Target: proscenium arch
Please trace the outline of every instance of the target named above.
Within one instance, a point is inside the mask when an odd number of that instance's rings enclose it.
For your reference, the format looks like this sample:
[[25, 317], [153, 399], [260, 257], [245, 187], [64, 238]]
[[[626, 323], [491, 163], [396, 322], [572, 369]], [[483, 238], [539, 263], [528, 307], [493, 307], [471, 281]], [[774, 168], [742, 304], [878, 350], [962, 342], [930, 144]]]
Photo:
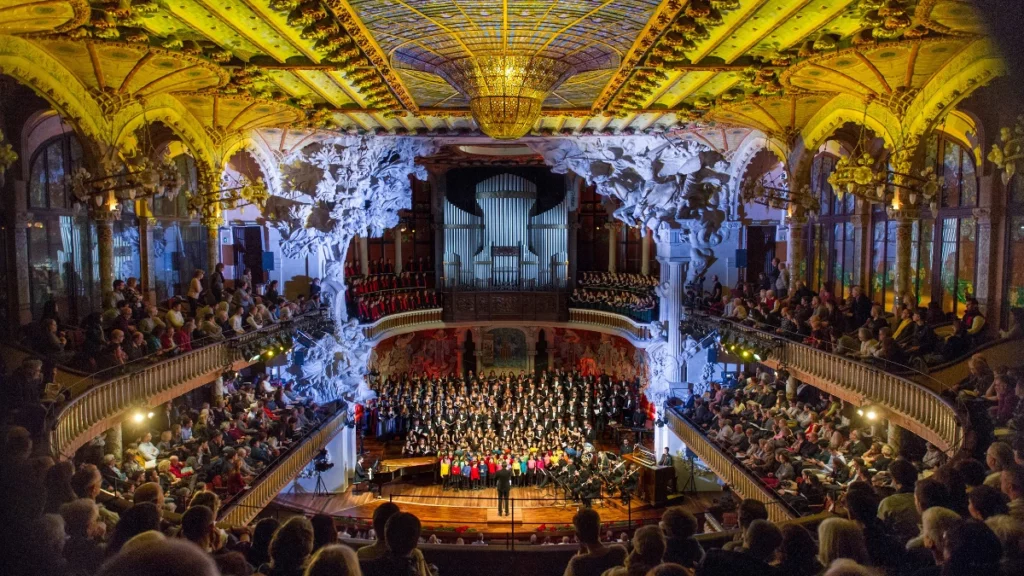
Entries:
[[89, 90], [70, 71], [44, 51], [24, 39], [11, 36], [0, 36], [0, 74], [5, 74], [31, 89], [50, 104], [57, 113], [67, 119], [69, 125], [73, 126], [83, 146], [85, 153], [94, 159], [99, 155], [93, 144], [107, 140], [105, 136], [109, 133], [109, 125], [99, 104], [89, 96]]

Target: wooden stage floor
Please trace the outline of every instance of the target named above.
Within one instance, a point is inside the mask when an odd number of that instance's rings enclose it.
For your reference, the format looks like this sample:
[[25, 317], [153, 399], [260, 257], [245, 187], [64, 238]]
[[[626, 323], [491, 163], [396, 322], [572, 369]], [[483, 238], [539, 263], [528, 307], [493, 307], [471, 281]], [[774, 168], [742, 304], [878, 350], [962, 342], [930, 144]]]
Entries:
[[[370, 521], [374, 510], [380, 504], [390, 500], [398, 504], [402, 510], [416, 515], [425, 528], [468, 526], [487, 533], [504, 533], [509, 531], [509, 517], [497, 517], [497, 494], [495, 488], [461, 491], [442, 491], [441, 485], [404, 482], [386, 484], [381, 499], [376, 499], [369, 493], [353, 494], [351, 488], [343, 493], [324, 496], [290, 493], [278, 495], [275, 502], [278, 506], [312, 514], [323, 513], [334, 516]], [[514, 501], [514, 520], [517, 530], [532, 531], [542, 524], [553, 525], [570, 524], [579, 504], [562, 500], [552, 487], [512, 487], [511, 497]], [[681, 506], [695, 514], [705, 512], [719, 493], [699, 493], [695, 495], [673, 495], [665, 506], [655, 507], [634, 500], [631, 507], [626, 507], [617, 499], [611, 498], [595, 502], [594, 508], [600, 513], [603, 523], [643, 520], [649, 522], [660, 517], [668, 506]]]

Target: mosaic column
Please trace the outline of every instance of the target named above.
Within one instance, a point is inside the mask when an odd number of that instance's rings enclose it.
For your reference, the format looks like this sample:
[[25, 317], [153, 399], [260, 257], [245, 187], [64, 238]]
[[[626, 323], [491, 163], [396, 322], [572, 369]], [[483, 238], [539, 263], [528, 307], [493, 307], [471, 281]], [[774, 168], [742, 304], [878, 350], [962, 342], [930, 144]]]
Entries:
[[99, 280], [101, 292], [104, 296], [113, 290], [113, 282], [115, 278], [114, 261], [113, 220], [113, 213], [104, 207], [92, 212], [92, 218], [96, 226], [99, 258]]
[[976, 278], [973, 296], [978, 299], [979, 305], [983, 312], [988, 312], [988, 306], [992, 302], [993, 290], [993, 284], [992, 279], [995, 275], [995, 269], [991, 265], [993, 258], [992, 252], [993, 220], [991, 210], [987, 207], [980, 207], [973, 210], [973, 215], [977, 224], [977, 263]]
[[152, 212], [147, 201], [144, 200], [137, 202], [136, 212], [138, 215], [139, 228], [140, 288], [143, 300], [150, 304], [155, 303], [155, 268], [156, 264], [153, 259], [152, 249], [153, 243], [153, 228], [156, 224], [156, 220], [152, 216]]
[[206, 223], [207, 237], [207, 263], [208, 268], [206, 271], [207, 275], [211, 275], [215, 269], [217, 264], [221, 262], [220, 235], [219, 222], [215, 223]]
[[797, 280], [806, 282], [808, 265], [805, 255], [805, 232], [808, 219], [806, 215], [792, 215], [789, 220], [789, 233], [787, 241], [787, 264], [790, 274], [790, 287], [791, 293]]
[[914, 222], [920, 218], [919, 210], [912, 208], [904, 208], [902, 209], [889, 209], [889, 218], [896, 220], [896, 249], [894, 291], [894, 311], [902, 304], [908, 294], [912, 293], [912, 281], [915, 272], [912, 268], [912, 234]]

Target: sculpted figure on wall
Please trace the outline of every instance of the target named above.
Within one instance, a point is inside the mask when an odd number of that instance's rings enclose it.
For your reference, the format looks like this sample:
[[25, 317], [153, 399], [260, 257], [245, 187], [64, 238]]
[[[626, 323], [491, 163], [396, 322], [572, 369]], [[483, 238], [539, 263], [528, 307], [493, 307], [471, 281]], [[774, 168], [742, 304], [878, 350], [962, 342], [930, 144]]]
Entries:
[[714, 260], [714, 247], [722, 241], [721, 228], [727, 216], [727, 196], [723, 189], [729, 179], [728, 164], [720, 154], [695, 142], [654, 136], [644, 137], [627, 136], [623, 137], [598, 137], [554, 138], [530, 143], [531, 148], [542, 156], [555, 173], [573, 172], [583, 177], [588, 184], [595, 185], [597, 193], [617, 199], [620, 205], [613, 215], [628, 225], [649, 227], [656, 233], [663, 228], [683, 228], [691, 245], [693, 260], [689, 273], [692, 279], [703, 273]]
[[266, 220], [280, 232], [282, 253], [289, 258], [302, 258], [311, 254], [319, 255], [326, 263], [323, 292], [330, 302], [336, 332], [325, 336], [308, 351], [304, 372], [317, 396], [323, 399], [343, 398], [360, 400], [371, 393], [364, 383], [371, 351], [358, 324], [348, 319], [344, 296], [344, 263], [349, 245], [355, 236], [379, 237], [384, 231], [397, 225], [399, 210], [411, 208], [410, 175], [422, 180], [426, 178], [426, 169], [415, 164], [415, 159], [430, 152], [434, 146], [429, 141], [409, 138], [339, 137], [309, 147], [286, 159], [282, 167], [282, 184], [280, 192], [268, 201], [265, 211]]

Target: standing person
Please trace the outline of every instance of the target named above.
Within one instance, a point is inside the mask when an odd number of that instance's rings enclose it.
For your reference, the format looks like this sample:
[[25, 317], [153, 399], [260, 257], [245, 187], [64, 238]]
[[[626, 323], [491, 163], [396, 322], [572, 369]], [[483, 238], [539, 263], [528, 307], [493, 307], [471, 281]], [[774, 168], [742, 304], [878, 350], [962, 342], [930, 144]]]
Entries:
[[224, 263], [216, 263], [215, 270], [211, 278], [211, 287], [215, 300], [218, 302], [223, 301], [225, 280], [223, 272], [224, 268]]
[[204, 271], [198, 268], [194, 273], [189, 285], [187, 296], [190, 307], [190, 312], [193, 316], [196, 314], [199, 308], [199, 298], [203, 292], [202, 281], [205, 275]]
[[506, 462], [503, 462], [500, 470], [496, 472], [495, 476], [498, 495], [498, 502], [499, 516], [510, 514], [509, 507], [509, 498], [511, 486], [511, 473]]

